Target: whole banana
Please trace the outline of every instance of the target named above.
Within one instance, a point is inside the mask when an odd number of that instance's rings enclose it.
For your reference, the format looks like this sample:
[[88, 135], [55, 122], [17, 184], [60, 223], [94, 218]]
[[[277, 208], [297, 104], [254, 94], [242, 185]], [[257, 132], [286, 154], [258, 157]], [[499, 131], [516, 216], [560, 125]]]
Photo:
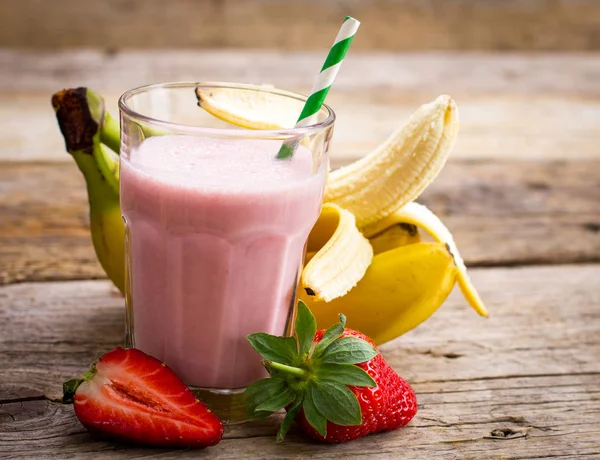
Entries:
[[103, 99], [88, 88], [77, 88], [60, 91], [52, 96], [52, 102], [61, 131], [65, 140], [67, 151], [71, 154], [83, 175], [86, 181], [90, 211], [90, 224], [92, 240], [97, 257], [107, 275], [119, 290], [124, 294], [125, 274], [124, 250], [125, 234], [119, 203], [119, 161], [107, 146], [118, 149], [119, 141], [118, 123], [105, 112]]

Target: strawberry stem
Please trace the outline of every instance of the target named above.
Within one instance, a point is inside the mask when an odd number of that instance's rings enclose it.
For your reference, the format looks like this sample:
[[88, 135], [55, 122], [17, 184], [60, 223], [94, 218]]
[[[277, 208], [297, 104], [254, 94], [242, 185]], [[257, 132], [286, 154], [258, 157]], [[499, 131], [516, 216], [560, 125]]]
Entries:
[[266, 360], [262, 362], [267, 369], [272, 368], [283, 372], [289, 374], [302, 378], [306, 378], [310, 374], [305, 370], [300, 368], [279, 363]]
[[97, 361], [91, 365], [89, 370], [80, 378], [72, 379], [68, 381], [63, 383], [63, 403], [73, 403], [74, 397], [76, 392], [78, 388], [83, 382], [91, 380], [96, 373], [96, 367]]

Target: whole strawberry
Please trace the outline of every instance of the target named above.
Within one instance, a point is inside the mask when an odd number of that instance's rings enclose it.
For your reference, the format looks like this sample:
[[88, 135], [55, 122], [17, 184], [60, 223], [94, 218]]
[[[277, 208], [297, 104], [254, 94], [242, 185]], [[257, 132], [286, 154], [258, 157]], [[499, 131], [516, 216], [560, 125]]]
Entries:
[[345, 442], [372, 433], [395, 430], [407, 424], [417, 412], [416, 397], [411, 387], [388, 365], [371, 340], [362, 333], [345, 328], [345, 317], [340, 314], [340, 322], [323, 331], [316, 331], [316, 321], [305, 303], [299, 302], [295, 328], [295, 337], [278, 337], [263, 333], [251, 334], [248, 339], [253, 348], [264, 358], [263, 363], [271, 377], [254, 382], [244, 393], [249, 418], [263, 418], [285, 407], [287, 412], [276, 439], [282, 440], [294, 419], [305, 433], [317, 440], [333, 443]]
[[216, 445], [223, 435], [223, 426], [220, 421], [165, 364], [137, 349], [123, 349], [119, 347], [102, 356], [82, 378], [68, 381], [63, 386], [63, 402], [74, 402], [75, 413], [82, 424], [92, 432], [107, 437], [146, 445], [172, 447], [203, 447]]

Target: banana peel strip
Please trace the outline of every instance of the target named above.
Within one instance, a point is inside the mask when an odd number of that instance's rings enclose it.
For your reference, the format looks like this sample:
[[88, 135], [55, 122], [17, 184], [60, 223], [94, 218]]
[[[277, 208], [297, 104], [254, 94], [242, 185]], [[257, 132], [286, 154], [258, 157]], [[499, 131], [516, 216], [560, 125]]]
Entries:
[[364, 233], [368, 235], [376, 234], [389, 227], [395, 224], [402, 223], [412, 224], [422, 229], [432, 237], [437, 242], [445, 243], [448, 247], [453, 256], [458, 270], [457, 281], [462, 293], [473, 309], [480, 315], [486, 317], [488, 316], [488, 312], [483, 302], [472, 283], [468, 275], [466, 266], [462, 258], [450, 231], [436, 215], [425, 206], [415, 202], [411, 202], [385, 218], [363, 229]]

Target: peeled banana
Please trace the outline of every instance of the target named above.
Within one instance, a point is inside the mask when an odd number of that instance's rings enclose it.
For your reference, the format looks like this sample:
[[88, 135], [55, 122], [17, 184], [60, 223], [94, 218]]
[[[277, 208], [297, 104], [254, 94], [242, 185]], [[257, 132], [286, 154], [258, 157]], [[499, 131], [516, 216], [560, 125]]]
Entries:
[[454, 102], [449, 96], [440, 96], [433, 102], [423, 105], [412, 115], [407, 124], [392, 134], [388, 140], [366, 156], [351, 164], [330, 173], [325, 191], [324, 202], [334, 203], [352, 212], [356, 217], [357, 225], [361, 228], [378, 221], [417, 198], [421, 193], [436, 177], [444, 165], [454, 144], [458, 130], [458, 111]]
[[119, 132], [114, 120], [104, 110], [104, 100], [98, 95], [85, 87], [60, 91], [52, 96], [52, 102], [60, 128], [65, 140], [66, 148], [72, 156], [83, 174], [86, 181], [90, 211], [90, 224], [92, 239], [97, 257], [107, 275], [119, 290], [124, 294], [125, 260], [124, 242], [125, 238], [124, 228], [119, 205], [119, 163], [114, 154], [100, 139], [105, 139], [112, 147], [118, 146]]

